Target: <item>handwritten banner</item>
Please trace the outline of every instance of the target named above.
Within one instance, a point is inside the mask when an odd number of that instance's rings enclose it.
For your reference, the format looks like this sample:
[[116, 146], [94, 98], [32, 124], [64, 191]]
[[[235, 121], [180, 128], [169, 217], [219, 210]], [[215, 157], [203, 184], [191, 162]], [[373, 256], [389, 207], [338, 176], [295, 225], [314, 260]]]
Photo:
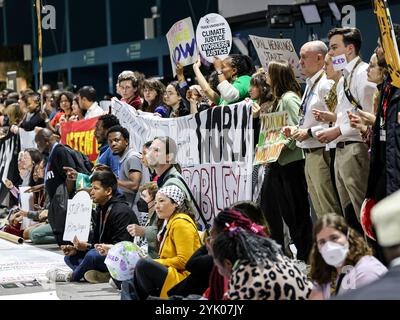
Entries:
[[178, 61], [184, 66], [192, 64], [198, 59], [198, 54], [197, 50], [196, 43], [192, 21], [190, 17], [189, 17], [175, 23], [170, 29], [166, 35], [170, 53], [171, 64], [173, 72], [174, 78], [176, 74], [176, 65]]
[[303, 83], [305, 82], [305, 76], [301, 72], [301, 67], [299, 64], [299, 58], [293, 45], [291, 39], [279, 39], [260, 37], [252, 35], [249, 35], [250, 39], [255, 47], [257, 54], [264, 69], [268, 71], [268, 66], [271, 61], [276, 60], [286, 60], [293, 68], [297, 81]]
[[130, 147], [137, 151], [141, 150], [143, 144], [157, 136], [168, 136], [175, 140], [178, 146], [177, 161], [183, 169], [183, 176], [191, 190], [207, 220], [211, 222], [213, 218], [222, 208], [241, 200], [251, 200], [251, 182], [253, 154], [253, 127], [251, 113], [251, 104], [243, 102], [223, 107], [217, 107], [184, 117], [165, 119], [141, 112], [137, 113], [118, 100], [114, 100], [112, 104], [112, 113], [116, 115], [122, 126], [126, 127], [130, 133]]
[[95, 126], [98, 119], [98, 117], [89, 119], [72, 122], [64, 122], [61, 126], [61, 143], [68, 145], [72, 148], [81, 152], [89, 157], [92, 162], [96, 160], [98, 156], [98, 145], [97, 140], [94, 135]]
[[89, 194], [85, 191], [79, 191], [72, 199], [68, 200], [67, 214], [66, 217], [65, 228], [63, 238], [64, 241], [73, 241], [75, 236], [81, 241], [87, 242], [89, 235], [91, 218], [92, 210], [92, 201]]
[[285, 138], [281, 132], [281, 128], [288, 125], [288, 112], [278, 112], [276, 113], [265, 113], [260, 115], [260, 119], [261, 125], [260, 133], [256, 151], [254, 164], [262, 164], [269, 163], [277, 161], [282, 150], [284, 146]]
[[199, 23], [196, 30], [196, 38], [198, 49], [201, 54], [208, 62], [213, 63], [215, 56], [223, 60], [225, 58], [229, 55], [232, 45], [232, 35], [230, 27], [228, 23], [223, 16], [214, 13], [210, 13], [200, 19]]

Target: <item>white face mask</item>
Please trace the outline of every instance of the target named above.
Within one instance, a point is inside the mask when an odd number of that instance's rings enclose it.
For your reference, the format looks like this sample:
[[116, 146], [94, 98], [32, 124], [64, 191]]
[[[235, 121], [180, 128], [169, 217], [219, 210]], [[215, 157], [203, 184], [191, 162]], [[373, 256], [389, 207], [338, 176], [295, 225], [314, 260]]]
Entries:
[[328, 241], [321, 247], [320, 252], [324, 260], [327, 264], [332, 266], [335, 267], [341, 267], [343, 264], [346, 258], [347, 254], [349, 250], [349, 246], [347, 242], [346, 245], [339, 244], [331, 241]]

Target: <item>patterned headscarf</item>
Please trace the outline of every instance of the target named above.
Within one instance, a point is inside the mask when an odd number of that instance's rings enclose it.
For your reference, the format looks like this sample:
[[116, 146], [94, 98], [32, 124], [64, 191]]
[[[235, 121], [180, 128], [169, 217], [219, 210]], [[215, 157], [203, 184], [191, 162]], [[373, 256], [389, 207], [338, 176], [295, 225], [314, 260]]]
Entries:
[[185, 195], [182, 191], [181, 189], [174, 185], [169, 185], [171, 186], [162, 187], [158, 192], [163, 194], [174, 201], [174, 202], [180, 206], [184, 203]]

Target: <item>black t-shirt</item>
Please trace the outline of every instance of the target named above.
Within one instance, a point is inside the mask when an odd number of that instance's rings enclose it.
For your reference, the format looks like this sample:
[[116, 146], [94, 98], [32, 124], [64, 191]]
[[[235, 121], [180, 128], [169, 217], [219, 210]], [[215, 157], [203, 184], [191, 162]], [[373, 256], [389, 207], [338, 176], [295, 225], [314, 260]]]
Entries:
[[75, 169], [75, 163], [73, 159], [67, 149], [62, 145], [58, 144], [50, 155], [48, 160], [49, 162], [47, 166], [45, 185], [47, 191], [51, 201], [56, 191], [57, 187], [65, 182], [67, 177], [63, 167], [70, 167]]

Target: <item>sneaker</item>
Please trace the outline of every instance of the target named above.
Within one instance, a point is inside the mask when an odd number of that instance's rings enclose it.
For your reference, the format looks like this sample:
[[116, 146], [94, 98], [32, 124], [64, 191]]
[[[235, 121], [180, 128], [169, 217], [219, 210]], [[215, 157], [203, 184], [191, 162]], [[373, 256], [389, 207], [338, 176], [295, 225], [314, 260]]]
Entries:
[[108, 283], [111, 277], [109, 273], [107, 272], [102, 272], [95, 270], [88, 270], [84, 275], [85, 280], [90, 283]]
[[55, 269], [48, 270], [46, 273], [47, 278], [51, 281], [56, 282], [70, 282], [71, 277], [72, 273], [71, 271], [66, 271], [62, 269], [55, 268]]

